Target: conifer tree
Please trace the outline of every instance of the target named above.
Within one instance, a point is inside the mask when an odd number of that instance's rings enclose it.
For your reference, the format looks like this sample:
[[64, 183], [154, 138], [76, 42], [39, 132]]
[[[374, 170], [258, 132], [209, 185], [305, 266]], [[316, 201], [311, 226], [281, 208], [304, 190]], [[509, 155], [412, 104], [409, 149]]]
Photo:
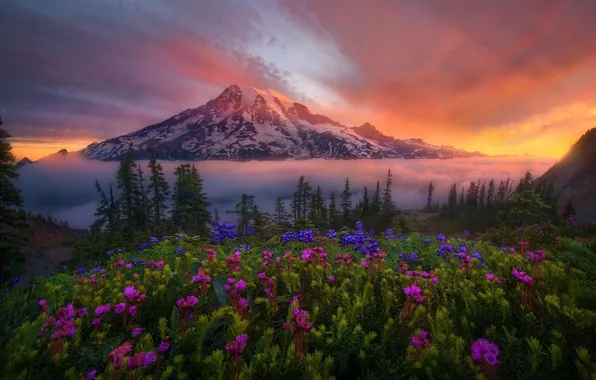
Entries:
[[109, 198], [105, 193], [97, 180], [95, 186], [96, 190], [99, 194], [100, 198], [100, 203], [94, 214], [96, 218], [92, 226], [93, 231], [104, 232], [109, 235], [113, 235], [117, 231], [119, 219], [118, 209], [118, 205], [114, 198], [112, 186], [110, 183], [110, 191]]
[[364, 188], [362, 202], [362, 209], [361, 213], [362, 219], [366, 219], [370, 216], [371, 208], [371, 202], [368, 194], [368, 190], [366, 186]]
[[220, 219], [219, 212], [217, 208], [215, 208], [214, 211], [214, 215], [213, 217], [214, 221], [219, 221]]
[[164, 232], [164, 224], [167, 219], [167, 215], [168, 207], [165, 201], [171, 196], [170, 187], [164, 176], [162, 165], [158, 163], [157, 158], [154, 152], [152, 152], [149, 160], [148, 167], [150, 173], [148, 190], [150, 217], [153, 232]]
[[330, 200], [328, 214], [328, 224], [329, 228], [333, 228], [334, 229], [339, 227], [339, 218], [337, 206], [336, 201], [336, 197], [335, 192], [332, 192], [330, 196]]
[[197, 232], [204, 235], [208, 234], [208, 225], [212, 222], [210, 212], [208, 211], [211, 204], [208, 200], [207, 195], [204, 190], [204, 182], [198, 171], [193, 164], [191, 169], [192, 189], [192, 199], [193, 221]]
[[341, 222], [343, 226], [349, 226], [351, 223], [352, 200], [351, 199], [352, 196], [350, 186], [349, 178], [346, 178], [345, 183], [344, 189], [342, 193], [341, 201], [340, 205], [341, 215]]
[[231, 214], [237, 214], [237, 233], [241, 240], [243, 240], [247, 226], [252, 222], [259, 219], [260, 215], [259, 211], [254, 201], [255, 196], [244, 194], [242, 194], [240, 202], [236, 204], [234, 210], [226, 211]]
[[117, 174], [117, 187], [121, 192], [118, 202], [125, 228], [128, 229], [133, 229], [138, 226], [139, 219], [138, 215], [141, 193], [140, 195], [139, 178], [135, 172], [136, 165], [132, 154], [130, 151], [123, 162], [121, 162]]
[[137, 201], [137, 217], [138, 221], [137, 224], [139, 229], [144, 232], [149, 232], [148, 202], [147, 196], [144, 184], [144, 177], [142, 169], [140, 164], [137, 164], [137, 169], [139, 188], [139, 197]]
[[459, 201], [458, 205], [460, 210], [463, 210], [465, 206], [465, 186], [462, 186], [461, 192], [459, 197]]
[[281, 197], [282, 196], [277, 196], [275, 203], [274, 209], [273, 220], [278, 226], [290, 226], [290, 216], [286, 209], [285, 203]]
[[376, 227], [384, 227], [390, 225], [393, 219], [398, 213], [398, 211], [392, 197], [392, 174], [389, 168], [387, 175], [385, 186], [383, 193], [381, 217], [379, 225]]
[[494, 179], [491, 179], [488, 187], [486, 201], [486, 206], [489, 210], [493, 207], [495, 194], [495, 183]]
[[291, 206], [293, 212], [294, 218], [294, 224], [298, 226], [305, 226], [307, 218], [309, 214], [308, 209], [309, 204], [311, 200], [311, 191], [312, 189], [309, 182], [305, 180], [305, 176], [303, 174], [299, 179], [298, 185], [296, 190], [293, 196], [293, 200]]
[[371, 214], [375, 216], [377, 219], [381, 212], [381, 196], [380, 181], [377, 181], [376, 188], [376, 189], [372, 197], [371, 204]]
[[173, 202], [172, 215], [172, 220], [176, 228], [180, 228], [186, 232], [197, 233], [202, 235], [206, 235], [208, 231], [208, 224], [212, 221], [208, 209], [212, 205], [207, 199], [203, 186], [203, 181], [194, 165], [186, 164], [182, 164], [175, 169], [174, 173], [176, 177], [176, 181], [172, 198]]
[[480, 189], [478, 202], [480, 211], [481, 210], [484, 210], [486, 207], [486, 182], [483, 182]]
[[18, 178], [18, 173], [14, 166], [16, 159], [12, 152], [12, 148], [8, 140], [11, 136], [8, 132], [3, 129], [3, 122], [0, 116], [0, 280], [2, 280], [4, 275], [10, 275], [10, 273], [4, 273], [7, 265], [14, 261], [22, 261], [23, 259], [20, 248], [24, 236], [23, 232], [26, 226], [24, 216], [18, 213], [18, 208], [22, 207], [23, 201], [20, 191], [13, 183], [12, 181]]
[[435, 188], [432, 180], [431, 180], [428, 187], [427, 206], [426, 205], [427, 210], [431, 210], [432, 208], [433, 197], [434, 191]]
[[453, 184], [450, 189], [448, 197], [448, 206], [449, 214], [451, 217], [455, 217], [457, 212], [457, 184]]

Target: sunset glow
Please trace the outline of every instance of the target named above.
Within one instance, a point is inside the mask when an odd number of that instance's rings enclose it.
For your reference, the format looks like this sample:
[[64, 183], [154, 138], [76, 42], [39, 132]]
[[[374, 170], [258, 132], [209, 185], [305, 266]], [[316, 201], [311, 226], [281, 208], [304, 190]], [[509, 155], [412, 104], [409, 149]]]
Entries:
[[503, 0], [498, 2], [456, 0], [436, 3], [377, 0], [365, 4], [358, 0], [312, 0], [214, 1], [203, 7], [200, 3], [128, 0], [125, 5], [115, 0], [81, 2], [66, 0], [50, 7], [44, 2], [9, 2], [0, 16], [0, 32], [9, 31], [15, 36], [0, 39], [4, 58], [0, 68], [7, 73], [0, 88], [0, 109], [6, 128], [15, 138], [14, 153], [35, 159], [63, 148], [76, 151], [89, 143], [119, 136], [164, 120], [188, 108], [194, 108], [219, 95], [229, 85], [236, 84], [278, 97], [283, 102], [298, 102], [345, 125], [354, 127], [369, 121], [385, 134], [401, 139], [421, 138], [429, 143], [479, 151], [494, 155], [529, 155], [559, 157], [589, 128], [596, 126], [596, 28], [596, 2]]

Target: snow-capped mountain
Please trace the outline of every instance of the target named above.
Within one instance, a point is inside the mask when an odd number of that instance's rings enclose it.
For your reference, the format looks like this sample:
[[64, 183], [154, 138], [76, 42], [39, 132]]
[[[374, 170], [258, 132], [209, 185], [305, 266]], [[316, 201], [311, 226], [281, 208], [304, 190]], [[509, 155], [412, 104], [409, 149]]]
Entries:
[[122, 160], [131, 148], [136, 159], [147, 159], [153, 150], [161, 160], [232, 160], [239, 161], [326, 158], [324, 159], [436, 158], [440, 159], [485, 156], [478, 152], [468, 152], [449, 147], [430, 145], [418, 139], [399, 140], [384, 135], [368, 123], [362, 126], [350, 128], [319, 114], [313, 114], [302, 104], [283, 101], [267, 92], [249, 87], [231, 85], [216, 98], [199, 107], [186, 110], [160, 123], [149, 126], [137, 131], [99, 143], [93, 143], [79, 153], [84, 157], [92, 160], [115, 161]]

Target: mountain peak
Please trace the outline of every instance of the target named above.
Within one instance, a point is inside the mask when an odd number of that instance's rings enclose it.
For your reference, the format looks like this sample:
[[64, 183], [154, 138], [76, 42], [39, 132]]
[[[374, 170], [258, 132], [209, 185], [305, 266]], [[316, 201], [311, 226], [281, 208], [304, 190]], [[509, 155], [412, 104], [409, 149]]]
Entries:
[[19, 168], [35, 163], [27, 157], [24, 157], [14, 165], [15, 169], [19, 169]]
[[320, 158], [326, 159], [437, 158], [474, 157], [472, 153], [461, 151], [448, 151], [436, 146], [411, 144], [384, 135], [369, 123], [360, 127], [350, 128], [324, 115], [311, 112], [307, 106], [296, 102], [273, 90], [232, 84], [219, 95], [205, 104], [128, 134], [90, 145], [79, 153], [82, 157], [95, 160], [116, 161], [123, 159], [132, 145], [135, 159], [147, 159], [152, 150], [165, 160], [228, 160], [237, 161], [260, 160], [307, 159]]

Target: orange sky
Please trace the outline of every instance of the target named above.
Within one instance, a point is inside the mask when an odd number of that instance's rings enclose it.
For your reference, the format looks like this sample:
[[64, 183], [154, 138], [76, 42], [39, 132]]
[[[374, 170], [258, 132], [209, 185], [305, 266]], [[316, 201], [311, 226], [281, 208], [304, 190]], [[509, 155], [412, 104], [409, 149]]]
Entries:
[[596, 7], [596, 1], [546, 0], [454, 0], [439, 2], [387, 0], [273, 0], [251, 1], [220, 0], [203, 7], [199, 2], [152, 2], [128, 0], [129, 8], [114, 0], [93, 3], [64, 0], [58, 4], [11, 2], [4, 7], [0, 37], [0, 72], [5, 72], [0, 89], [0, 110], [7, 130], [14, 136], [14, 154], [37, 159], [60, 149], [77, 150], [92, 142], [122, 135], [168, 118], [182, 111], [205, 103], [231, 84], [265, 88], [351, 127], [370, 122], [384, 133], [402, 139], [418, 137], [430, 143], [495, 154], [509, 154], [560, 157], [587, 129], [596, 126]]

